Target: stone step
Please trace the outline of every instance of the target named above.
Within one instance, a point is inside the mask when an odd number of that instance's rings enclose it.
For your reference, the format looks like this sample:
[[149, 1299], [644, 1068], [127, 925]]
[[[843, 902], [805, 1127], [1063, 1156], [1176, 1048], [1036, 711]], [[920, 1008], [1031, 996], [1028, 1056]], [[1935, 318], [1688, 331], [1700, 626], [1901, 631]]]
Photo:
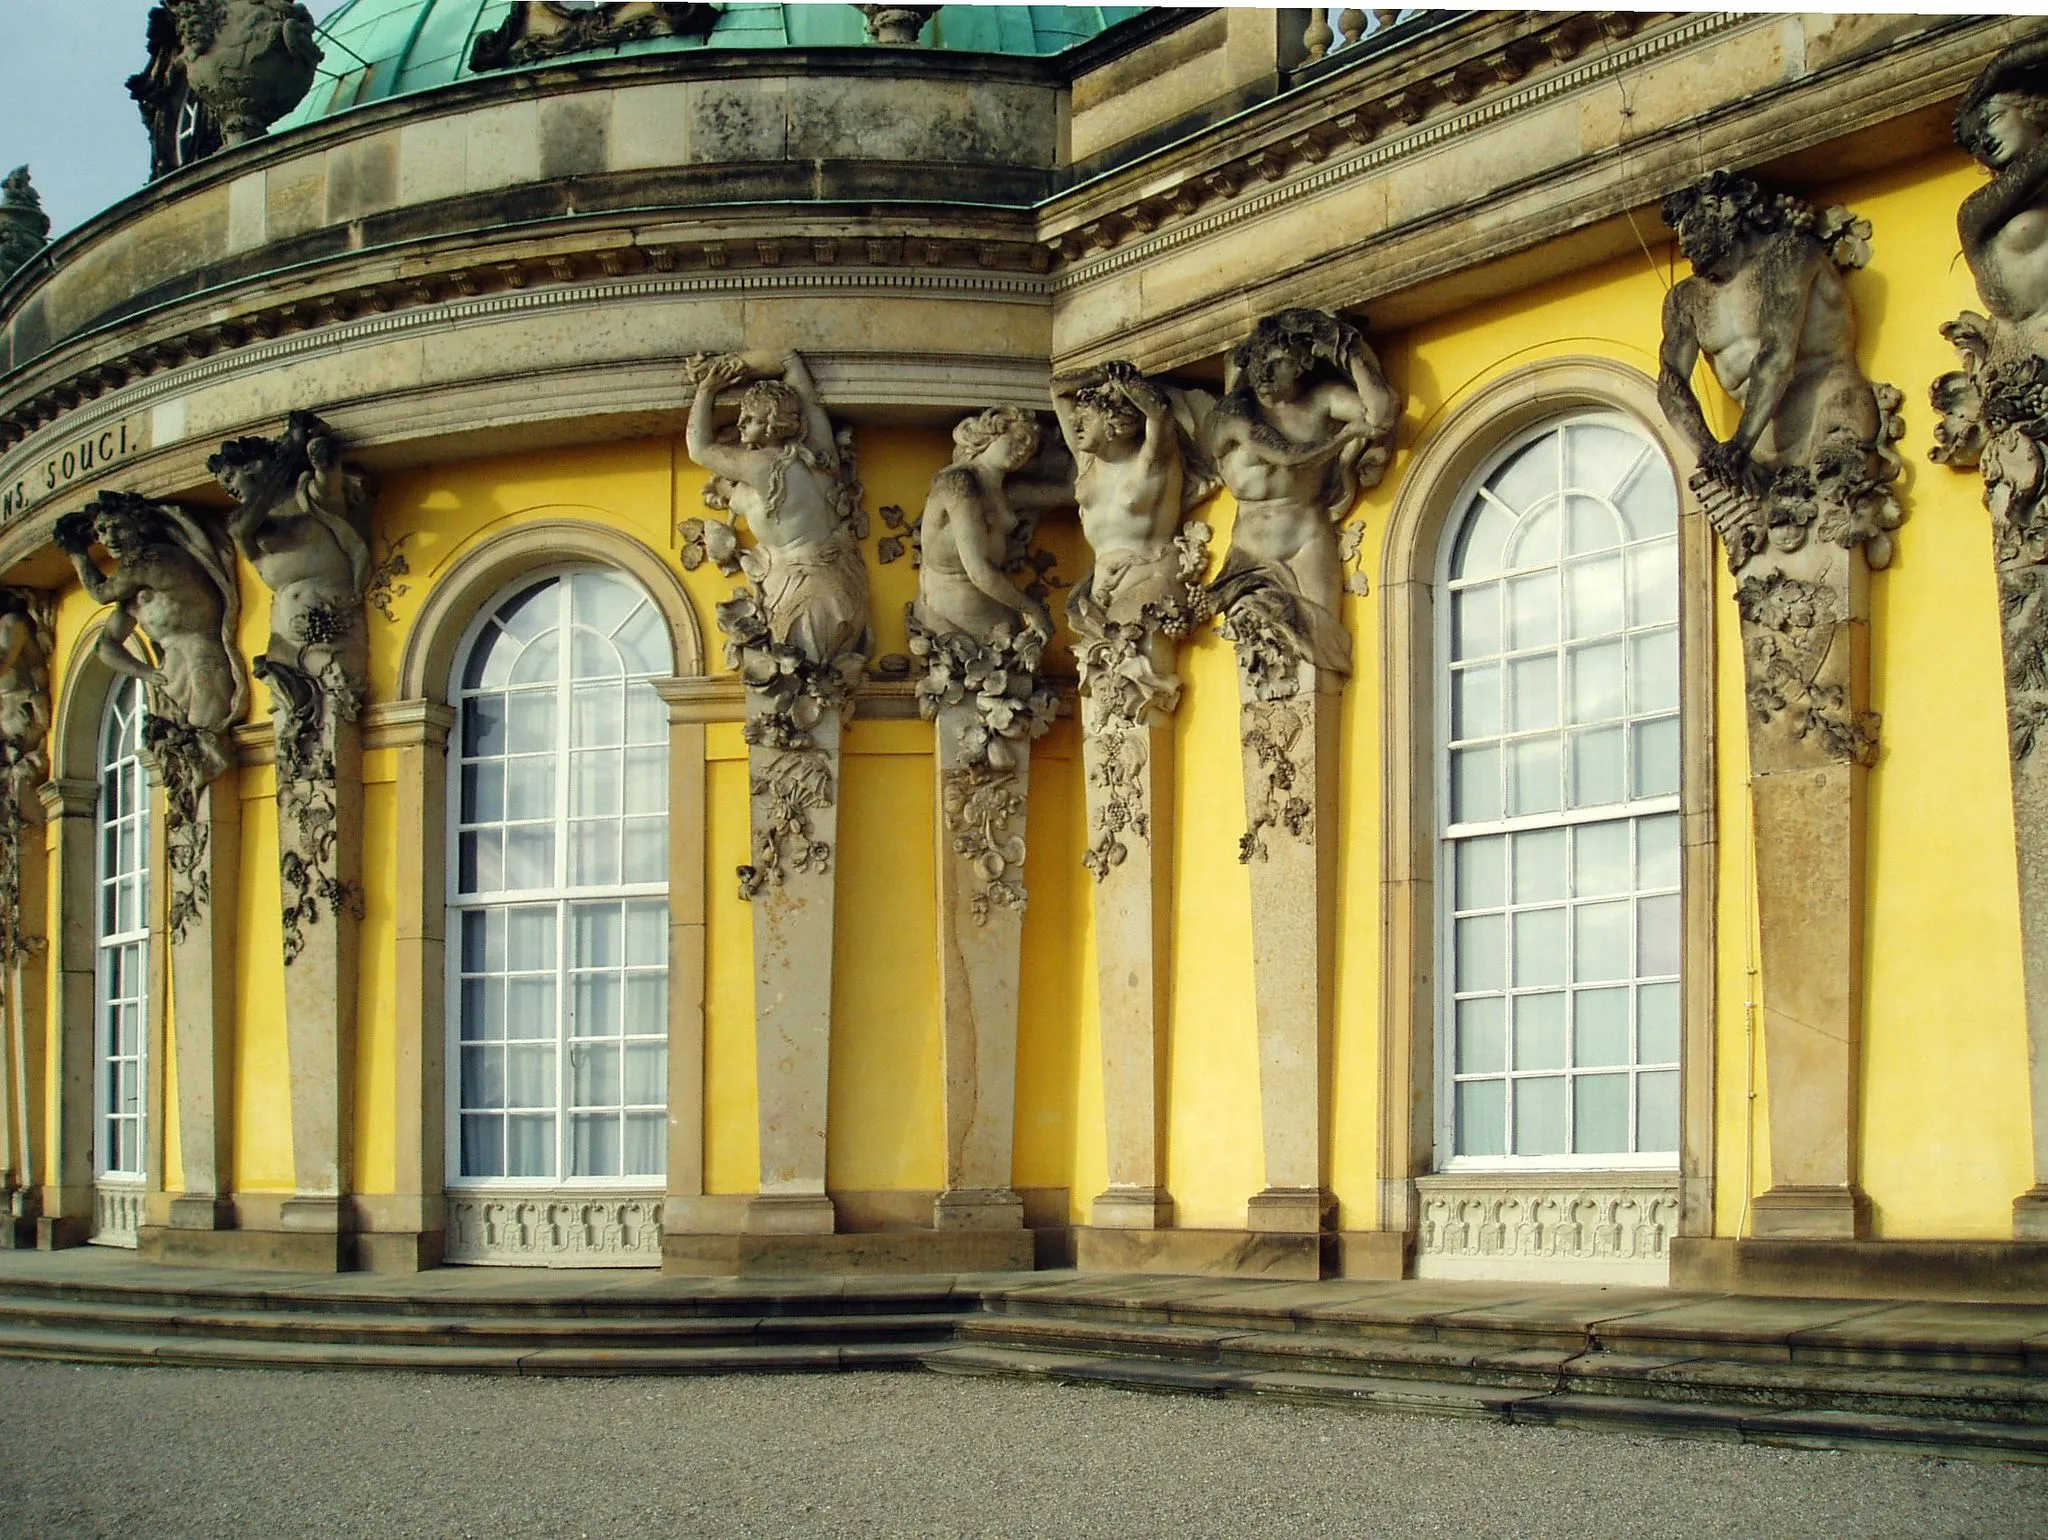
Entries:
[[564, 1345], [581, 1349], [657, 1349], [768, 1344], [925, 1343], [949, 1339], [958, 1318], [952, 1313], [868, 1315], [686, 1317], [672, 1320], [551, 1315], [501, 1316], [354, 1314], [211, 1308], [181, 1310], [159, 1305], [113, 1304], [57, 1298], [29, 1299], [0, 1295], [0, 1331], [12, 1326], [133, 1336], [259, 1340], [285, 1342], [497, 1349], [532, 1352]]
[[2015, 1374], [1973, 1374], [1941, 1369], [1763, 1362], [1692, 1357], [1333, 1335], [1306, 1331], [1256, 1332], [988, 1313], [960, 1322], [959, 1345], [1290, 1374], [1369, 1377], [1377, 1382], [1404, 1381], [1760, 1408], [1775, 1411], [1843, 1409], [1864, 1413], [2048, 1426], [2048, 1380]]
[[803, 1345], [785, 1344], [603, 1348], [566, 1346], [538, 1349], [504, 1345], [466, 1346], [197, 1337], [0, 1325], [0, 1358], [131, 1365], [321, 1369], [369, 1369], [511, 1375], [591, 1376], [765, 1372], [833, 1372], [863, 1368], [916, 1369], [929, 1347], [921, 1344], [873, 1343]]
[[1364, 1374], [1293, 1372], [975, 1344], [926, 1352], [923, 1363], [936, 1372], [1021, 1378], [1159, 1392], [1217, 1396], [1252, 1396], [1378, 1411], [1462, 1416], [1529, 1425], [1558, 1426], [1801, 1447], [1874, 1449], [2048, 1464], [2048, 1428], [1988, 1420], [1875, 1414], [1852, 1410], [1778, 1410], [1708, 1401], [1681, 1401], [1497, 1386], [1434, 1383]]

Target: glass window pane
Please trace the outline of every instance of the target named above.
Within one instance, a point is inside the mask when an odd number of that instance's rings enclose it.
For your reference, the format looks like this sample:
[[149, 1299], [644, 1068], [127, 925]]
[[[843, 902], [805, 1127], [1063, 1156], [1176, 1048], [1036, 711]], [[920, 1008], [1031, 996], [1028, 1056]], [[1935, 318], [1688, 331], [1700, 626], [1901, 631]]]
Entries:
[[1674, 1064], [1679, 1061], [1680, 986], [1674, 982], [1641, 986], [1637, 992], [1638, 1036], [1638, 1062], [1647, 1065]]
[[1458, 740], [1496, 736], [1501, 730], [1500, 690], [1500, 668], [1498, 664], [1485, 664], [1454, 672], [1452, 699], [1452, 738]]
[[504, 931], [504, 942], [511, 967], [519, 971], [552, 970], [556, 963], [556, 909], [553, 903], [521, 906], [500, 912]]
[[580, 627], [573, 632], [570, 664], [572, 677], [577, 680], [594, 680], [622, 677], [626, 670], [617, 650], [607, 637]]
[[1617, 517], [1604, 503], [1591, 498], [1574, 496], [1568, 499], [1565, 551], [1570, 555], [1579, 555], [1610, 550], [1622, 544], [1625, 538], [1625, 533]]
[[1570, 636], [1578, 638], [1602, 636], [1622, 628], [1624, 608], [1622, 566], [1619, 554], [1572, 561], [1566, 566], [1564, 575]]
[[1637, 824], [1638, 858], [1637, 886], [1645, 890], [1678, 887], [1680, 879], [1679, 815], [1673, 814], [1640, 819]]
[[572, 922], [571, 966], [579, 968], [619, 966], [624, 960], [623, 941], [624, 920], [622, 906], [616, 902], [573, 905]]
[[1573, 1063], [1580, 1068], [1626, 1065], [1630, 1063], [1629, 990], [1625, 988], [1578, 989], [1573, 997]]
[[1632, 547], [1625, 556], [1629, 579], [1631, 625], [1642, 626], [1675, 623], [1678, 617], [1677, 567], [1675, 543], [1665, 540], [1648, 545]]
[[1579, 423], [1564, 430], [1565, 485], [1604, 497], [1611, 497], [1652, 449], [1641, 438], [1618, 427], [1599, 423]]
[[550, 819], [555, 816], [554, 761], [552, 754], [511, 759], [504, 767], [507, 810], [506, 816], [515, 821]]
[[1459, 911], [1498, 907], [1505, 902], [1505, 838], [1498, 836], [1461, 840], [1455, 845], [1456, 883], [1454, 905]]
[[555, 747], [555, 722], [556, 696], [553, 690], [519, 692], [506, 697], [507, 724], [505, 734], [505, 751], [516, 753], [533, 753], [549, 751]]
[[609, 819], [572, 823], [570, 834], [570, 885], [579, 887], [616, 886], [621, 880], [620, 861], [620, 828], [616, 821]]
[[666, 1170], [666, 1117], [664, 1113], [627, 1113], [624, 1120], [624, 1150], [623, 1175], [628, 1177], [664, 1175]]
[[670, 729], [668, 706], [653, 689], [644, 683], [633, 683], [626, 691], [627, 715], [627, 742], [666, 746]]
[[505, 1084], [508, 1106], [516, 1108], [552, 1109], [556, 1104], [555, 1045], [550, 1041], [539, 1045], [510, 1046], [506, 1050]]
[[1484, 1157], [1505, 1155], [1506, 1082], [1501, 1080], [1458, 1082], [1455, 1089], [1455, 1145], [1458, 1155]]
[[1573, 911], [1575, 948], [1573, 974], [1576, 981], [1622, 980], [1630, 977], [1629, 906], [1625, 901], [1578, 905]]
[[[666, 676], [672, 672], [671, 651], [661, 616], [653, 605], [643, 600], [633, 614], [613, 635], [614, 644], [618, 647], [629, 672], [636, 674]], [[655, 698], [652, 691], [646, 691], [648, 698]]]
[[624, 984], [625, 991], [623, 1031], [630, 1035], [654, 1036], [665, 1032], [668, 1015], [666, 973], [645, 972], [628, 975]]
[[1456, 1030], [1455, 1061], [1457, 1074], [1501, 1073], [1506, 1067], [1505, 1001], [1499, 995], [1459, 1001], [1456, 1005]]
[[1455, 921], [1455, 987], [1458, 992], [1497, 990], [1505, 987], [1505, 959], [1506, 919], [1499, 915], [1487, 915]]
[[623, 1101], [628, 1105], [661, 1106], [666, 1105], [667, 1075], [667, 1050], [666, 1043], [627, 1043], [624, 1053]]
[[1677, 719], [1673, 716], [1633, 725], [1635, 795], [1645, 797], [1677, 794], [1679, 787], [1679, 736]]
[[1511, 515], [1481, 496], [1474, 499], [1461, 531], [1450, 574], [1455, 579], [1492, 578], [1500, 569], [1504, 542], [1512, 524]]
[[504, 1051], [496, 1047], [464, 1047], [461, 1057], [460, 1105], [466, 1108], [496, 1109], [505, 1106]]
[[501, 1116], [466, 1114], [461, 1117], [461, 1170], [463, 1175], [473, 1177], [492, 1177], [504, 1175], [503, 1120]]
[[570, 1052], [572, 1079], [572, 1105], [582, 1107], [619, 1105], [620, 1065], [619, 1047], [611, 1044], [576, 1045]]
[[1570, 805], [1576, 808], [1607, 806], [1625, 800], [1626, 789], [1623, 765], [1624, 747], [1623, 729], [1617, 725], [1569, 734], [1570, 747], [1571, 785]]
[[461, 984], [461, 1037], [467, 1041], [499, 1041], [504, 1037], [504, 984], [499, 978], [464, 978]]
[[514, 825], [505, 830], [505, 855], [504, 888], [511, 890], [526, 890], [553, 887], [555, 880], [554, 834], [549, 825]]
[[466, 894], [499, 891], [504, 887], [502, 834], [496, 828], [462, 833], [458, 839], [458, 889]]
[[667, 960], [668, 905], [663, 901], [637, 901], [625, 905], [625, 964], [632, 967], [664, 967]]
[[1515, 453], [1488, 479], [1487, 488], [1502, 505], [1516, 513], [1523, 513], [1556, 492], [1560, 485], [1560, 447], [1555, 436], [1546, 434]]
[[1509, 718], [1513, 731], [1535, 730], [1556, 726], [1558, 721], [1557, 662], [1554, 652], [1510, 660], [1508, 667], [1507, 685]]
[[658, 816], [650, 818], [626, 819], [622, 827], [624, 856], [619, 880], [630, 885], [665, 881], [668, 872], [667, 819]]
[[665, 814], [667, 810], [667, 755], [665, 747], [644, 747], [626, 750], [624, 758], [624, 811], [630, 814]]
[[[556, 1007], [556, 978], [551, 973], [538, 976], [515, 976], [506, 981], [506, 1019], [505, 1036], [511, 1040], [552, 1040], [557, 1034]], [[551, 965], [553, 960], [551, 952], [546, 960]]]
[[1576, 723], [1607, 722], [1625, 714], [1625, 651], [1621, 641], [1611, 641], [1572, 649], [1570, 655], [1570, 720]]
[[1676, 483], [1662, 455], [1653, 451], [1644, 464], [1625, 486], [1617, 500], [1638, 539], [1671, 534], [1677, 528], [1678, 510]]
[[631, 584], [612, 573], [600, 570], [577, 572], [570, 577], [570, 612], [574, 622], [609, 635], [646, 602]]
[[621, 1014], [621, 990], [619, 976], [609, 973], [576, 976], [573, 984], [571, 1032], [576, 1038], [614, 1037], [620, 1034]]
[[1564, 982], [1566, 974], [1566, 910], [1561, 907], [1517, 912], [1514, 916], [1514, 982], [1518, 988]]
[[1507, 587], [1510, 648], [1515, 649], [1554, 645], [1557, 640], [1557, 576], [1552, 570], [1512, 580]]
[[1573, 1082], [1574, 1110], [1574, 1151], [1581, 1154], [1627, 1153], [1630, 1145], [1628, 1121], [1628, 1074], [1577, 1076]]
[[504, 816], [504, 768], [501, 762], [489, 761], [464, 766], [462, 770], [461, 820], [470, 823], [500, 822]]
[[1560, 1069], [1566, 1067], [1566, 997], [1561, 991], [1517, 996], [1514, 1002], [1515, 1069], [1520, 1070]]
[[598, 683], [574, 686], [572, 695], [571, 742], [574, 747], [601, 747], [618, 745], [624, 741], [624, 692], [617, 683]]
[[616, 1114], [576, 1115], [572, 1120], [572, 1175], [580, 1177], [618, 1176], [619, 1172], [619, 1119]]
[[1455, 592], [1452, 597], [1452, 635], [1453, 657], [1460, 659], [1491, 656], [1501, 651], [1500, 596], [1498, 585], [1489, 583]]
[[1454, 822], [1487, 822], [1499, 820], [1502, 810], [1501, 775], [1501, 751], [1496, 746], [1455, 751], [1452, 755], [1452, 818]]
[[530, 641], [542, 631], [559, 623], [560, 609], [559, 579], [548, 578], [534, 584], [504, 603], [494, 617], [511, 635], [523, 641]]
[[1567, 895], [1566, 866], [1566, 831], [1559, 828], [1528, 832], [1514, 836], [1514, 896], [1517, 904], [1526, 904], [1562, 899]]
[[571, 816], [616, 815], [621, 811], [622, 760], [619, 750], [584, 750], [571, 755]]
[[506, 682], [510, 686], [557, 684], [559, 677], [559, 632], [549, 631], [523, 649]]
[[504, 754], [507, 740], [507, 706], [504, 696], [486, 695], [473, 698], [466, 702], [463, 709], [463, 754], [467, 757]]
[[1637, 1151], [1645, 1153], [1676, 1152], [1678, 1145], [1678, 1074], [1674, 1071], [1660, 1071], [1637, 1076]]
[[1514, 1085], [1515, 1154], [1525, 1156], [1559, 1155], [1566, 1151], [1567, 1077], [1556, 1076], [1517, 1080]]
[[1526, 511], [1509, 538], [1506, 559], [1510, 570], [1555, 564], [1558, 559], [1561, 517], [1559, 501], [1553, 499]]
[[1509, 744], [1510, 800], [1509, 812], [1516, 815], [1557, 811], [1561, 805], [1560, 746], [1555, 734]]
[[555, 1174], [555, 1117], [551, 1114], [510, 1114], [506, 1119], [506, 1154], [504, 1175], [514, 1177], [552, 1178]]
[[1679, 970], [1680, 948], [1680, 900], [1675, 894], [1639, 899], [1637, 909], [1637, 926], [1638, 976], [1651, 977], [1676, 974]]
[[469, 690], [502, 688], [506, 682], [510, 668], [520, 649], [518, 642], [509, 639], [495, 623], [487, 623], [474, 645], [463, 679], [463, 689]]
[[1637, 714], [1655, 711], [1674, 710], [1678, 707], [1679, 673], [1677, 633], [1675, 629], [1664, 629], [1630, 638], [1631, 656], [1630, 678], [1631, 710]]
[[504, 966], [504, 916], [502, 911], [488, 910], [467, 910], [461, 916], [461, 964], [464, 972], [500, 971]]

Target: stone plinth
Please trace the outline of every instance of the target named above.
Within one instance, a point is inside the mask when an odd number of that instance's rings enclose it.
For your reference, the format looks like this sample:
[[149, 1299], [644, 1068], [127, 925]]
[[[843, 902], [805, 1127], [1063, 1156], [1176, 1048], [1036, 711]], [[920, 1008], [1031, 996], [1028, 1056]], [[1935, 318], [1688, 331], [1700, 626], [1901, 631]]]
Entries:
[[[239, 892], [240, 800], [236, 772], [230, 769], [199, 790], [188, 817], [160, 805], [166, 815], [154, 821], [161, 830], [166, 881], [169, 980], [174, 1020], [179, 1137], [183, 1187], [169, 1199], [168, 1224], [178, 1230], [217, 1230], [232, 1224], [232, 1204], [228, 1196], [232, 1127], [237, 944], [234, 896]], [[151, 1187], [163, 1179], [153, 1168]]]

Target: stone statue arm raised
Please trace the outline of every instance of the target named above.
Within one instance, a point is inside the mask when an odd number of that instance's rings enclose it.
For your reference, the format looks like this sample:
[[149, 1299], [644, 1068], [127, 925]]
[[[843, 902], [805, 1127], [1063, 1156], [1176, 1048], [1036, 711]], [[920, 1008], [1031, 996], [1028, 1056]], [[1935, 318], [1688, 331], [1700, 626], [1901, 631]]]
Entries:
[[1687, 440], [1704, 463], [1721, 445], [1709, 426], [1692, 384], [1692, 375], [1701, 355], [1697, 311], [1700, 300], [1700, 279], [1684, 279], [1667, 293], [1663, 311], [1658, 400], [1668, 420]]
[[96, 603], [112, 606], [95, 645], [95, 655], [111, 672], [152, 684], [162, 683], [162, 671], [131, 651], [127, 644], [138, 628], [135, 616], [128, 607], [130, 601], [148, 585], [121, 569], [107, 575], [92, 561], [84, 544], [92, 537], [68, 526], [69, 521], [60, 521], [56, 538], [73, 562], [82, 587]]
[[686, 448], [693, 463], [734, 482], [745, 481], [752, 466], [748, 452], [718, 442], [715, 437], [714, 416], [716, 394], [724, 387], [741, 382], [751, 372], [745, 360], [737, 355], [723, 355], [706, 360], [696, 374], [694, 395], [685, 429]]
[[837, 469], [839, 454], [834, 428], [808, 366], [800, 354], [793, 351], [782, 357], [777, 372], [803, 402], [806, 444], [822, 466]]
[[1365, 437], [1376, 440], [1391, 435], [1400, 412], [1400, 399], [1386, 379], [1376, 353], [1357, 330], [1347, 327], [1341, 362], [1358, 397], [1356, 420]]
[[950, 537], [961, 568], [971, 583], [985, 595], [1018, 614], [1041, 640], [1050, 640], [1054, 628], [1048, 606], [1024, 592], [1001, 568], [990, 551], [991, 538], [980, 500], [966, 474], [942, 474], [934, 482], [925, 510], [923, 527], [928, 530], [940, 527]]

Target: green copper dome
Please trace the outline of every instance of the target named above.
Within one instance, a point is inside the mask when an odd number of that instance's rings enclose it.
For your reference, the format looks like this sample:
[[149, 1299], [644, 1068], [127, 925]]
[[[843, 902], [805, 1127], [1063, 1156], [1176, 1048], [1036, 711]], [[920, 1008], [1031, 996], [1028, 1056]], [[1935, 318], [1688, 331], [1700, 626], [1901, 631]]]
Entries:
[[[512, 9], [512, 0], [345, 0], [322, 24], [317, 35], [326, 56], [308, 96], [271, 131], [283, 132], [355, 106], [472, 77], [469, 61], [476, 37], [498, 26]], [[925, 29], [920, 47], [1037, 57], [1060, 54], [1146, 7], [950, 5], [941, 8]], [[871, 47], [860, 12], [850, 4], [725, 3], [708, 37], [657, 37], [573, 56], [586, 58], [688, 50]]]

